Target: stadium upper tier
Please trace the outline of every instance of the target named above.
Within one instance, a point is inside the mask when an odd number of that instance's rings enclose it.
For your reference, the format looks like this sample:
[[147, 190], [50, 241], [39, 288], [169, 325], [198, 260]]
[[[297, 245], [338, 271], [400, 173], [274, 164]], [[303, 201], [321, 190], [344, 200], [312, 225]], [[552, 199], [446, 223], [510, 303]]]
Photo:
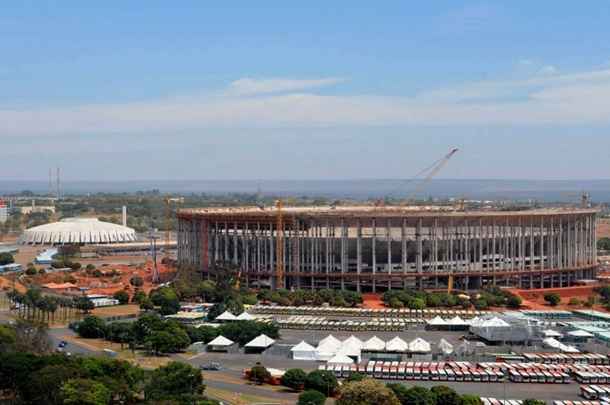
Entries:
[[26, 229], [20, 239], [20, 242], [24, 244], [69, 244], [112, 243], [127, 242], [136, 240], [136, 233], [134, 229], [128, 227], [106, 222], [99, 221], [97, 218], [67, 218], [58, 222], [50, 223]]

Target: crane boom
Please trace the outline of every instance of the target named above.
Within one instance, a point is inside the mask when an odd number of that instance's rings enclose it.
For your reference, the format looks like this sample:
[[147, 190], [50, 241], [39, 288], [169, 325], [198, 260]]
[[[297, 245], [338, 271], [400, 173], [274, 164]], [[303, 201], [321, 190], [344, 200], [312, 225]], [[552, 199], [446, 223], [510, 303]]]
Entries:
[[428, 173], [417, 185], [413, 191], [408, 195], [408, 200], [414, 199], [417, 194], [422, 191], [422, 190], [433, 177], [437, 175], [448, 162], [459, 150], [458, 148], [453, 148], [449, 153], [433, 163], [433, 164], [421, 171], [416, 175], [414, 179], [426, 173]]

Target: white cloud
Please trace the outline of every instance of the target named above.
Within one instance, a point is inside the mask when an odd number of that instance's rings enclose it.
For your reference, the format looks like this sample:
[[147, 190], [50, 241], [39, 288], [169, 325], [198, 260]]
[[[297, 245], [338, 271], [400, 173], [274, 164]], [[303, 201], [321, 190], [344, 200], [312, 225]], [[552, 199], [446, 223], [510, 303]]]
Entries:
[[542, 75], [553, 75], [558, 73], [558, 69], [554, 66], [550, 65], [546, 65], [539, 69], [538, 73]]
[[344, 79], [331, 77], [332, 78], [310, 79], [300, 79], [278, 78], [264, 79], [242, 78], [232, 82], [227, 90], [228, 94], [235, 95], [251, 95], [277, 93], [303, 90], [323, 87], [333, 85], [344, 81]]
[[215, 128], [247, 128], [343, 126], [408, 125], [445, 126], [573, 124], [577, 125], [610, 124], [610, 69], [561, 75], [539, 76], [517, 81], [478, 82], [456, 87], [425, 91], [413, 97], [402, 97], [351, 95], [332, 95], [298, 92], [298, 88], [329, 84], [332, 79], [298, 80], [279, 82], [275, 79], [250, 82], [238, 81], [231, 84], [228, 89], [239, 88], [241, 92], [230, 91], [206, 97], [156, 100], [148, 102], [105, 105], [87, 105], [68, 108], [46, 108], [23, 110], [0, 110], [0, 136], [20, 135], [114, 133], [170, 132], [180, 130]]

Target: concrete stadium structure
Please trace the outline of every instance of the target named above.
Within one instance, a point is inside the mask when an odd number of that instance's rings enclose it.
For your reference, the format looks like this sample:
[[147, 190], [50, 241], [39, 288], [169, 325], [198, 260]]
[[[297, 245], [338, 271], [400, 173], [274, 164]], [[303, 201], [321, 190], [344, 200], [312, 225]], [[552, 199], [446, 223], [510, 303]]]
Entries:
[[[522, 288], [547, 288], [573, 285], [577, 280], [594, 278], [597, 264], [596, 249], [596, 209], [547, 209], [516, 211], [486, 211], [456, 212], [434, 207], [425, 209], [410, 207], [283, 207], [279, 223], [277, 208], [248, 208], [197, 209], [179, 210], [177, 263], [198, 269], [209, 277], [221, 263], [230, 263], [240, 267], [245, 285], [254, 286], [270, 285], [274, 288], [337, 288], [368, 292], [381, 292], [387, 289], [418, 288], [443, 289], [453, 282], [453, 288], [467, 290], [489, 285], [510, 286]], [[282, 224], [284, 282], [278, 286], [276, 274], [278, 223]]]

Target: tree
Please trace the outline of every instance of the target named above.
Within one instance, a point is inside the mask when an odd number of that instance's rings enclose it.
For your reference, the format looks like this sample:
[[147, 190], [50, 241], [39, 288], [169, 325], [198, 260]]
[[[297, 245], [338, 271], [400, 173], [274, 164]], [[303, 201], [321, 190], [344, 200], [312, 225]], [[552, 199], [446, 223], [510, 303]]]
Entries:
[[352, 372], [345, 381], [348, 382], [354, 382], [361, 381], [367, 377], [365, 374], [357, 372]]
[[460, 405], [461, 399], [459, 395], [452, 389], [448, 387], [443, 385], [439, 385], [431, 388], [430, 390], [432, 394], [436, 397], [437, 404], [450, 405]]
[[5, 265], [14, 263], [14, 258], [12, 254], [8, 252], [2, 252], [4, 253], [0, 253], [0, 265]]
[[253, 367], [251, 368], [250, 372], [249, 379], [260, 385], [267, 381], [268, 381], [271, 376], [270, 372], [263, 366], [259, 363], [258, 363]]
[[463, 405], [483, 405], [483, 403], [480, 397], [475, 395], [467, 394], [463, 394], [465, 395], [462, 395], [460, 404]]
[[146, 401], [170, 401], [174, 400], [181, 401], [187, 401], [195, 399], [203, 399], [202, 395], [205, 388], [200, 370], [184, 363], [173, 361], [162, 367], [155, 369], [151, 374], [150, 380], [144, 389]]
[[94, 316], [86, 316], [82, 321], [77, 324], [76, 333], [77, 331], [78, 335], [84, 338], [104, 338], [106, 335], [106, 324], [104, 320], [98, 317]]
[[401, 403], [393, 391], [377, 380], [367, 378], [361, 381], [346, 383], [341, 388], [339, 398], [336, 402], [337, 405], [361, 405], [365, 404], [378, 405], [400, 405]]
[[326, 401], [326, 396], [318, 391], [314, 390], [307, 390], [299, 395], [297, 405], [323, 405]]
[[75, 299], [75, 307], [80, 310], [84, 313], [89, 313], [93, 308], [94, 310], [94, 305], [92, 301], [88, 298], [84, 296]]
[[576, 297], [571, 297], [568, 304], [571, 306], [577, 306], [581, 305], [581, 300]]
[[153, 310], [154, 309], [154, 305], [152, 301], [148, 297], [144, 297], [139, 303], [140, 309], [142, 309], [145, 311]]
[[162, 287], [150, 293], [150, 298], [155, 306], [160, 306], [160, 313], [163, 315], [169, 315], [174, 314], [178, 312], [180, 308], [180, 304], [178, 296], [174, 289], [167, 287]]
[[338, 385], [337, 380], [333, 372], [324, 370], [314, 370], [308, 374], [305, 383], [305, 388], [309, 390], [310, 389], [316, 390], [330, 396], [334, 393]]
[[507, 307], [514, 309], [518, 309], [521, 305], [522, 303], [522, 299], [519, 297], [513, 294], [511, 294], [508, 298], [506, 303]]
[[416, 386], [409, 388], [401, 384], [388, 384], [388, 388], [390, 388], [395, 394], [399, 400], [402, 405], [436, 405], [436, 399], [433, 393], [429, 390], [423, 387]]
[[129, 293], [124, 290], [119, 290], [121, 291], [118, 291], [113, 294], [113, 298], [117, 299], [121, 305], [127, 304], [129, 301]]
[[217, 328], [210, 326], [204, 325], [196, 328], [194, 327], [187, 327], [186, 331], [192, 343], [193, 342], [202, 342], [207, 343], [212, 340], [218, 336], [218, 332]]
[[25, 271], [25, 274], [29, 276], [32, 276], [37, 274], [38, 273], [36, 268], [34, 267], [27, 267]]
[[88, 379], [70, 379], [61, 386], [61, 395], [63, 399], [63, 404], [68, 405], [106, 405], [110, 403], [111, 397], [111, 392], [103, 383]]
[[175, 353], [187, 347], [190, 343], [189, 337], [183, 329], [176, 328], [170, 331], [161, 330], [152, 332], [145, 341], [149, 343], [155, 354], [164, 353]]
[[296, 368], [287, 370], [281, 379], [281, 384], [296, 391], [303, 389], [307, 375], [302, 369]]
[[599, 250], [610, 251], [610, 238], [606, 237], [601, 237], [603, 238], [599, 238], [597, 242], [597, 249]]
[[4, 352], [14, 350], [14, 346], [16, 342], [16, 335], [15, 330], [11, 327], [7, 325], [0, 325], [0, 352]]
[[56, 364], [45, 366], [30, 375], [28, 379], [28, 384], [24, 384], [21, 390], [22, 396], [26, 403], [53, 404], [62, 404], [63, 400], [60, 391], [62, 384], [66, 381], [73, 378], [77, 378], [84, 372], [76, 366], [69, 364]]
[[545, 293], [544, 296], [544, 300], [549, 303], [550, 306], [556, 306], [561, 302], [561, 298], [559, 294], [555, 293]]
[[413, 309], [419, 310], [420, 309], [425, 309], [426, 305], [424, 299], [420, 298], [414, 298], [410, 300], [409, 300], [407, 304], [408, 308]]
[[148, 298], [145, 292], [141, 290], [137, 290], [132, 297], [132, 302], [134, 303], [141, 304], [144, 300], [148, 299]]
[[138, 288], [144, 285], [144, 281], [142, 278], [142, 277], [135, 275], [137, 276], [133, 276], [130, 280], [130, 284], [135, 287]]

